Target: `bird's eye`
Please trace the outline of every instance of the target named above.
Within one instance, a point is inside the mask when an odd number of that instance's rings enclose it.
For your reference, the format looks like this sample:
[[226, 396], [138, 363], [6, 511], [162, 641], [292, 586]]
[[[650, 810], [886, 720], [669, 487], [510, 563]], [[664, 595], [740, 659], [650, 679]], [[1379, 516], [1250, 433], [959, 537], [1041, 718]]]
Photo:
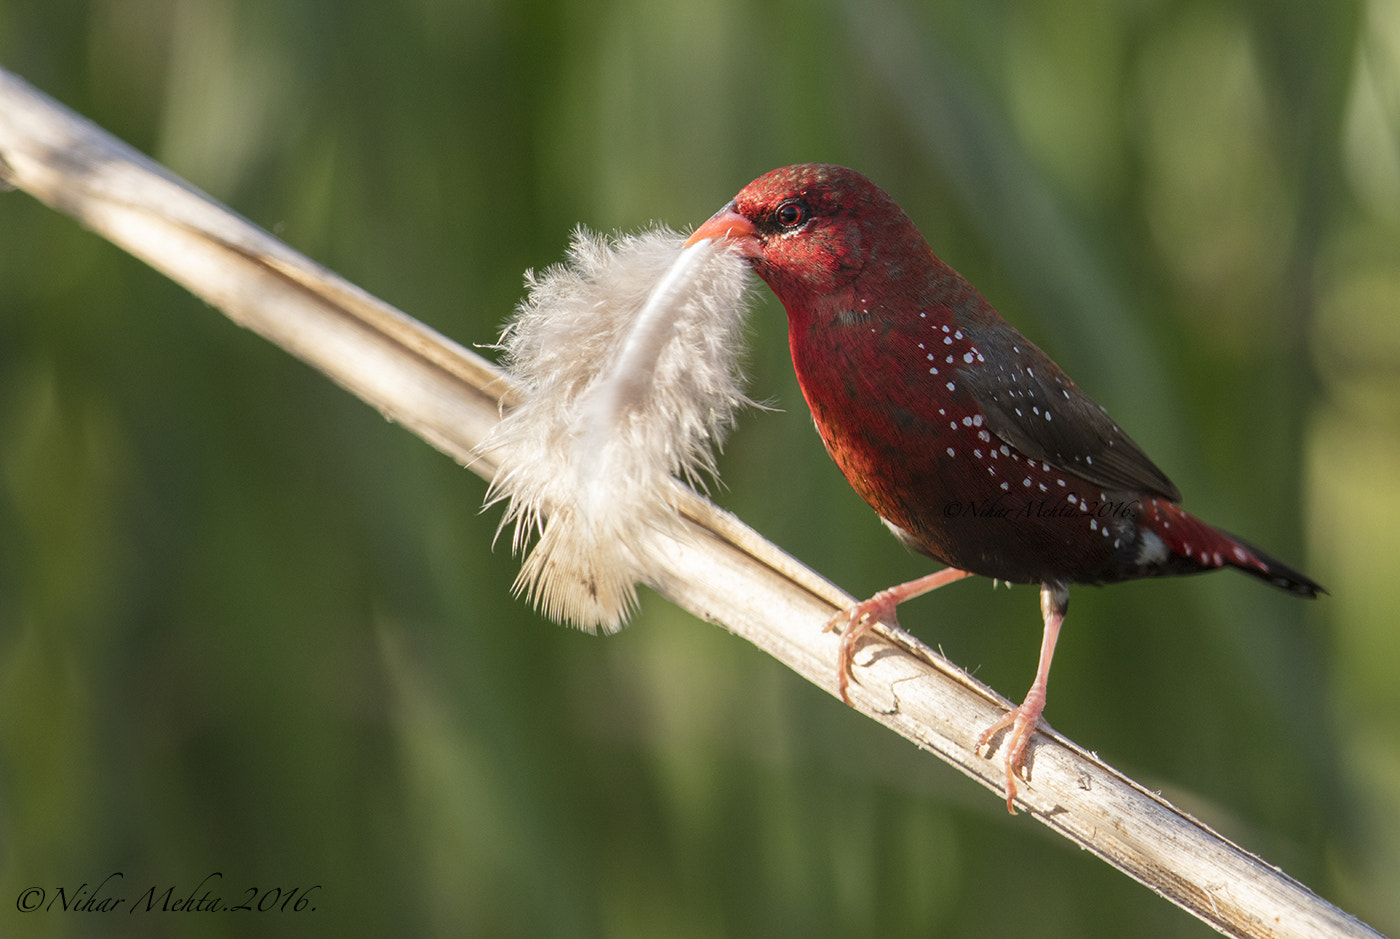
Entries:
[[780, 204], [775, 211], [775, 217], [778, 224], [784, 229], [795, 229], [807, 221], [811, 212], [805, 202], [800, 199], [789, 199]]

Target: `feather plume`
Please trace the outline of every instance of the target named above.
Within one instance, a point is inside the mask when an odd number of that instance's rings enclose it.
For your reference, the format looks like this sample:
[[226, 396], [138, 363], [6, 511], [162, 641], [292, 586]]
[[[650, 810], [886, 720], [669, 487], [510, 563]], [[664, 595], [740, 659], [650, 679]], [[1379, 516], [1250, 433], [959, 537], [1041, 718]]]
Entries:
[[636, 602], [635, 583], [657, 581], [651, 542], [658, 532], [677, 534], [679, 517], [670, 497], [673, 476], [692, 482], [715, 471], [715, 454], [739, 406], [747, 404], [737, 363], [741, 353], [749, 265], [736, 253], [708, 239], [683, 248], [683, 237], [665, 229], [607, 239], [579, 229], [571, 245], [567, 262], [525, 278], [529, 292], [502, 335], [503, 364], [524, 392], [524, 402], [511, 410], [481, 448], [501, 461], [487, 503], [509, 500], [502, 527], [514, 522], [513, 547], [518, 553], [537, 535], [514, 585], [550, 618], [592, 631], [620, 630]]

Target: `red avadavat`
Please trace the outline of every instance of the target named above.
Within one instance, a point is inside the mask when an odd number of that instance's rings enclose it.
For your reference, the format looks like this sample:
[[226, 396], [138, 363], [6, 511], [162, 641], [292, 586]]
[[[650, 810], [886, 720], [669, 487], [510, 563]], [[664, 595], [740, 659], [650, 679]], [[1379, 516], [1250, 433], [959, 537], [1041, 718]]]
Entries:
[[1048, 675], [1071, 583], [1101, 584], [1146, 577], [1181, 575], [1232, 566], [1300, 596], [1315, 597], [1323, 588], [1302, 574], [1180, 509], [1180, 492], [1118, 425], [1045, 354], [1006, 322], [970, 284], [936, 256], [915, 226], [887, 194], [852, 169], [807, 163], [775, 170], [751, 182], [690, 238], [731, 238], [787, 309], [793, 365], [821, 437], [846, 478], [904, 544], [951, 567], [882, 592], [832, 621], [846, 624], [839, 668], [841, 694], [846, 701], [855, 642], [877, 619], [892, 622], [898, 603], [970, 574], [1040, 585], [1044, 631], [1038, 671], [1026, 699], [980, 736], [979, 750], [1003, 730], [1007, 806], [1014, 814], [1015, 778], [1026, 773], [1026, 748], [1045, 706]]

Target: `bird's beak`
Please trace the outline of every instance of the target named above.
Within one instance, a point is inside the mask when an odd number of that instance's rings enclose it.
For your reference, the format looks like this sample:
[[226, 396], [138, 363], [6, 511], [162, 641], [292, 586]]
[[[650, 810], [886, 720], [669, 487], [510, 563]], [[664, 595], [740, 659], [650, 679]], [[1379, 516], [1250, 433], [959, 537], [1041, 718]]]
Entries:
[[751, 221], [738, 213], [735, 209], [735, 204], [733, 200], [693, 232], [686, 242], [687, 247], [702, 240], [727, 238], [737, 241], [740, 253], [747, 257], [757, 257], [762, 254], [761, 247], [755, 235], [755, 228]]

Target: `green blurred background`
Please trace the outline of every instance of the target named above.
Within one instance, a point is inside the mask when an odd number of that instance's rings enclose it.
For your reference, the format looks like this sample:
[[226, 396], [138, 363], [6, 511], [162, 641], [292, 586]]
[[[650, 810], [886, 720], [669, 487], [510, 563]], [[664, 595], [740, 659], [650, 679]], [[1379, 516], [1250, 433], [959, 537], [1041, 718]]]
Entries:
[[[857, 167], [894, 194], [939, 251], [1116, 416], [1186, 493], [1186, 507], [1296, 563], [1333, 591], [1306, 604], [1236, 574], [1076, 591], [1046, 714], [1055, 727], [1384, 931], [1400, 932], [1400, 493], [1400, 1], [1290, 0], [776, 0], [685, 4], [638, 0], [350, 0], [0, 0], [0, 62], [322, 262], [462, 343], [490, 343], [521, 293], [523, 271], [560, 260], [571, 230], [697, 225], [752, 177], [790, 161], [827, 160]], [[815, 690], [758, 651], [648, 593], [631, 629], [606, 640], [550, 625], [508, 594], [518, 562], [491, 541], [500, 510], [480, 512], [484, 483], [285, 354], [25, 194], [0, 194], [0, 935], [67, 936], [1201, 936], [1209, 930], [936, 761]], [[783, 410], [747, 414], [726, 448], [716, 500], [860, 596], [930, 569], [892, 540], [823, 454], [790, 371], [782, 310], [765, 291], [752, 319], [751, 392]], [[1017, 700], [1032, 678], [1040, 627], [1035, 591], [970, 581], [908, 605], [904, 624]], [[120, 870], [114, 895], [188, 891], [212, 871], [223, 897], [321, 884], [314, 913], [105, 915], [16, 912], [20, 890], [94, 884]]]

